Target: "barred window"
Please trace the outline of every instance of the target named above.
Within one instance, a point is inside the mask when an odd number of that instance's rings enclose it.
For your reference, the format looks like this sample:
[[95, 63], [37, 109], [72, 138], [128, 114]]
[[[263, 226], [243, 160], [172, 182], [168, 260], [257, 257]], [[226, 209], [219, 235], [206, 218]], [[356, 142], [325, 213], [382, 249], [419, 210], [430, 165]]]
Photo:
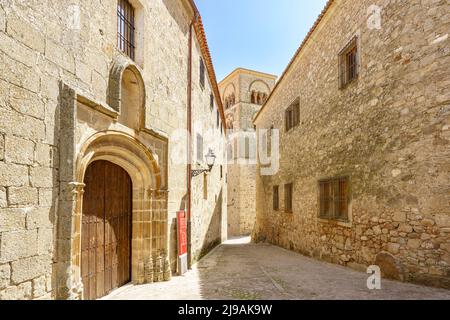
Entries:
[[349, 177], [344, 177], [340, 178], [328, 179], [319, 181], [320, 195], [320, 218], [333, 220], [348, 221], [349, 201], [350, 201], [349, 192]]
[[126, 0], [118, 0], [118, 8], [117, 12], [118, 16], [118, 48], [132, 59], [135, 60], [135, 13], [134, 9], [130, 3]]
[[358, 47], [358, 39], [355, 37], [341, 52], [339, 55], [339, 85], [341, 89], [345, 87], [354, 80], [358, 78], [359, 70]]
[[275, 211], [279, 211], [279, 186], [274, 186], [273, 189], [273, 210]]
[[285, 118], [286, 132], [288, 132], [300, 124], [300, 103], [298, 98], [293, 104], [286, 109], [285, 114]]

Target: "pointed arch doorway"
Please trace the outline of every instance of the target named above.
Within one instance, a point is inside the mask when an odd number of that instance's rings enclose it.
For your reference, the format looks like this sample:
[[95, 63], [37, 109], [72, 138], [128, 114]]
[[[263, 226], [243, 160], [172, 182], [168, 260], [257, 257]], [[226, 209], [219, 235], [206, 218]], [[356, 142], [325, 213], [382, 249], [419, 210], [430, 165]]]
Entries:
[[85, 187], [83, 198], [83, 205], [81, 241], [81, 275], [84, 286], [83, 291], [84, 298], [88, 300], [100, 298], [131, 281], [132, 213], [132, 182], [130, 177], [124, 169], [117, 165], [104, 160], [100, 160], [91, 163], [87, 168], [84, 181]]

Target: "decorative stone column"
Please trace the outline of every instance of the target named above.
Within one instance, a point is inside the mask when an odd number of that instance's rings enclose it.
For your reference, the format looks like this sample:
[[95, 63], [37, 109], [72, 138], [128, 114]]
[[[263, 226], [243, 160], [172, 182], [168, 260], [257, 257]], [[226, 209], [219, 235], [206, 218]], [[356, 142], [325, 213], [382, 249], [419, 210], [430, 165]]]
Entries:
[[70, 289], [70, 293], [69, 300], [81, 300], [83, 297], [83, 288], [81, 270], [81, 234], [83, 210], [83, 200], [85, 184], [77, 182], [73, 182], [68, 184], [73, 188], [72, 190], [75, 200], [75, 208], [72, 220], [72, 237], [72, 276], [71, 274], [72, 281]]

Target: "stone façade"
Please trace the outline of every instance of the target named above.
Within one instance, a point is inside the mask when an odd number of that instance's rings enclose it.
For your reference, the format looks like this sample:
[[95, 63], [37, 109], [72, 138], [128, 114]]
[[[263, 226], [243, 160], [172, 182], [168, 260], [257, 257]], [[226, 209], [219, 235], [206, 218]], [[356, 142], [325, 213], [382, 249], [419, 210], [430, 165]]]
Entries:
[[[449, 30], [450, 25], [449, 4], [445, 1], [362, 1], [338, 0], [329, 2], [326, 10], [294, 58], [254, 122], [258, 129], [268, 129], [272, 126], [280, 131], [280, 171], [274, 176], [257, 176], [257, 223], [254, 240], [267, 241], [320, 259], [366, 271], [368, 265], [379, 265], [386, 277], [434, 286], [450, 288], [450, 209], [449, 205], [450, 157], [450, 97], [448, 88], [450, 79]], [[319, 179], [343, 176], [351, 176], [351, 193], [350, 220], [344, 223], [319, 219]], [[359, 37], [360, 71], [358, 80], [339, 90], [338, 54], [355, 36]], [[298, 97], [300, 101], [300, 125], [286, 134], [284, 112]], [[293, 213], [284, 213], [284, 187], [286, 183], [294, 183]], [[381, 29], [371, 28], [368, 21], [373, 13], [373, 4], [381, 8]], [[273, 186], [280, 186], [280, 211], [274, 212], [272, 205]]]
[[[190, 25], [196, 10], [190, 1], [129, 1], [137, 10], [137, 59], [132, 61], [117, 49], [117, 3], [113, 1], [94, 3], [90, 1], [28, 3], [20, 1], [7, 0], [0, 3], [0, 299], [80, 299], [82, 289], [79, 277], [80, 222], [85, 162], [105, 158], [123, 165], [139, 187], [134, 190], [133, 212], [137, 238], [132, 239], [136, 255], [132, 262], [133, 281], [137, 283], [162, 280], [177, 270], [176, 212], [187, 209], [187, 164], [177, 158], [177, 140], [171, 139], [174, 132], [187, 129], [189, 43]], [[216, 125], [216, 114], [219, 113], [219, 122], [223, 123], [221, 104], [202, 35], [197, 26], [192, 33], [192, 107], [193, 121], [197, 121], [196, 132], [211, 130], [216, 155], [224, 154], [226, 132]], [[208, 176], [209, 197], [192, 204], [192, 261], [226, 237], [226, 185], [217, 165]], [[133, 104], [133, 112], [139, 113], [139, 119], [130, 117], [128, 106], [123, 105], [122, 86], [125, 80], [139, 86], [138, 103]], [[199, 62], [202, 57], [208, 67], [205, 86], [199, 86]], [[192, 180], [192, 198], [201, 198], [203, 181]], [[215, 96], [214, 107], [210, 108], [210, 94]], [[123, 149], [130, 150], [124, 157]], [[186, 137], [181, 144], [186, 145]]]

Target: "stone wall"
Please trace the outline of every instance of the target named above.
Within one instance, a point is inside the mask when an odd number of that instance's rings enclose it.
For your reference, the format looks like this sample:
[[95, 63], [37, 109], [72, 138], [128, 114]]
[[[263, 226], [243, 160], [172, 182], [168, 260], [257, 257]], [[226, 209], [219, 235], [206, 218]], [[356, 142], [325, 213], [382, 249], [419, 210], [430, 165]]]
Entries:
[[[257, 129], [268, 129], [271, 125], [280, 130], [280, 171], [274, 176], [257, 176], [257, 200], [258, 206], [256, 240], [264, 240], [310, 256], [363, 270], [369, 265], [378, 264], [386, 277], [450, 288], [450, 212], [449, 207], [450, 147], [449, 44], [448, 32], [450, 25], [448, 1], [343, 0], [334, 2], [281, 81], [256, 121]], [[318, 180], [343, 175], [351, 176], [351, 210], [349, 223], [333, 222], [319, 219]], [[338, 54], [354, 36], [358, 35], [360, 43], [360, 72], [358, 80], [340, 91], [338, 81]], [[284, 129], [284, 111], [296, 98], [300, 99], [300, 125], [288, 134]], [[381, 29], [368, 28], [368, 9], [372, 4], [381, 7]], [[293, 213], [284, 213], [284, 183], [294, 183]], [[272, 190], [274, 185], [280, 185], [280, 212], [272, 212]]]
[[[193, 114], [193, 128], [192, 137], [194, 142], [193, 149], [194, 169], [206, 169], [207, 165], [204, 157], [210, 148], [217, 157], [212, 172], [192, 178], [192, 194], [191, 227], [194, 232], [191, 239], [192, 261], [196, 262], [216, 246], [227, 239], [227, 188], [226, 179], [227, 169], [225, 165], [226, 145], [226, 133], [224, 124], [218, 113], [218, 106], [215, 101], [211, 108], [210, 99], [212, 93], [212, 85], [206, 76], [204, 89], [200, 84], [200, 44], [195, 40], [193, 59], [193, 94], [192, 98]], [[203, 138], [203, 158], [201, 162], [197, 161], [197, 152], [196, 137], [199, 133]]]
[[[114, 59], [120, 54], [117, 49], [117, 10], [115, 1], [97, 2], [80, 0], [70, 2], [6, 0], [0, 4], [0, 257], [0, 299], [48, 299], [57, 297], [54, 286], [58, 283], [60, 274], [72, 270], [57, 270], [53, 265], [64, 252], [57, 252], [57, 233], [56, 226], [59, 194], [59, 153], [61, 144], [59, 111], [61, 107], [61, 82], [102, 106], [108, 104], [108, 83]], [[187, 127], [187, 83], [189, 26], [192, 16], [189, 6], [183, 1], [133, 1], [141, 14], [145, 12], [146, 18], [139, 22], [138, 51], [138, 63], [145, 85], [145, 129], [168, 139], [167, 159], [158, 158], [166, 161], [168, 196], [168, 244], [172, 270], [176, 271], [176, 211], [186, 208], [187, 183], [186, 178], [186, 163], [181, 163], [173, 155], [178, 142], [170, 139], [173, 132]], [[193, 237], [200, 240], [205, 237], [209, 219], [213, 220], [216, 199], [211, 197], [195, 209], [204, 220], [193, 229]], [[204, 91], [194, 87], [193, 92], [204, 98], [196, 100], [196, 117], [216, 125], [215, 116], [201, 118], [201, 110], [209, 108], [209, 87]], [[121, 127], [114, 124], [109, 127], [80, 125], [79, 145], [96, 131]], [[217, 178], [217, 166], [210, 181], [210, 189], [218, 194], [224, 182]], [[223, 238], [221, 234], [208, 234], [211, 243]], [[70, 232], [72, 226], [61, 224], [62, 230]], [[197, 194], [194, 187], [192, 198], [199, 198], [204, 193]], [[221, 140], [217, 139], [218, 151], [221, 147]], [[126, 132], [139, 137], [127, 128]], [[63, 251], [73, 248], [61, 246]], [[223, 229], [214, 228], [223, 234]]]

